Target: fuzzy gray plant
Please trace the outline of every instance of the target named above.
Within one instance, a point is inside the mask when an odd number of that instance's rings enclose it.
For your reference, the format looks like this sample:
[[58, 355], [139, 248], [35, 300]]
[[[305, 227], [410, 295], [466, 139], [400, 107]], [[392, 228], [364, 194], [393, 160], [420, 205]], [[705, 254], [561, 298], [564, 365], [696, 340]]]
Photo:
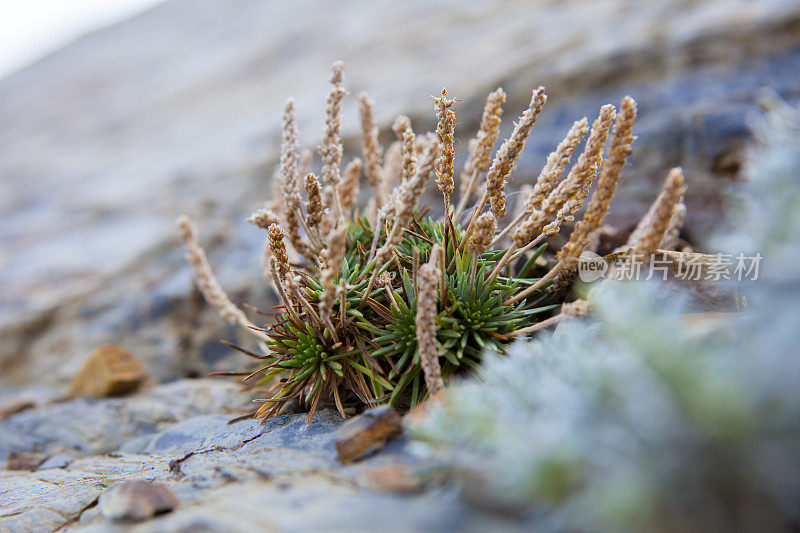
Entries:
[[482, 379], [450, 389], [444, 401], [408, 428], [461, 480], [466, 492], [479, 495], [479, 501], [524, 510], [542, 518], [545, 529], [595, 531], [797, 531], [800, 521], [800, 268], [800, 113], [775, 98], [766, 98], [766, 114], [753, 128], [759, 144], [745, 170], [747, 182], [737, 194], [732, 218], [738, 227], [718, 242], [723, 251], [764, 255], [758, 279], [746, 286], [748, 312], [711, 323], [686, 312], [681, 296], [664, 297], [664, 288], [650, 283], [607, 284], [589, 292], [594, 314], [586, 320], [567, 323], [557, 335], [541, 334], [533, 341], [514, 344], [506, 358], [486, 358]]

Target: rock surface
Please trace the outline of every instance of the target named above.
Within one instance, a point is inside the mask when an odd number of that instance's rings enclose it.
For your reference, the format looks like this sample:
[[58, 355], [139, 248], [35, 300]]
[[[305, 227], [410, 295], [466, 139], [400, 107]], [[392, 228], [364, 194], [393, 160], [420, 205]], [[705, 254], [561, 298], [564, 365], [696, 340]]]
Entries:
[[[735, 177], [759, 89], [768, 86], [792, 102], [800, 98], [800, 4], [782, 0], [725, 0], [638, 2], [631, 0], [471, 0], [454, 5], [420, 0], [371, 2], [170, 0], [138, 16], [87, 36], [33, 66], [0, 81], [0, 456], [34, 471], [0, 469], [0, 531], [128, 531], [104, 517], [97, 499], [112, 485], [133, 479], [162, 483], [182, 502], [176, 510], [134, 526], [133, 531], [365, 530], [517, 530], [524, 522], [479, 513], [456, 498], [455, 490], [426, 486], [412, 446], [400, 438], [364, 461], [343, 466], [336, 459], [336, 431], [342, 421], [333, 409], [321, 409], [307, 425], [305, 414], [281, 416], [262, 425], [251, 420], [228, 424], [253, 398], [232, 382], [182, 378], [245, 364], [237, 354], [217, 341], [224, 337], [252, 347], [245, 334], [226, 326], [202, 301], [178, 246], [172, 220], [183, 211], [197, 220], [213, 266], [234, 300], [268, 308], [272, 302], [259, 265], [264, 234], [243, 219], [269, 197], [269, 179], [278, 155], [280, 109], [286, 97], [295, 96], [303, 144], [313, 149], [321, 135], [328, 66], [339, 57], [347, 62], [346, 86], [371, 93], [385, 140], [393, 117], [406, 112], [419, 132], [433, 125], [430, 96], [446, 85], [456, 103], [458, 146], [473, 134], [486, 93], [501, 84], [509, 95], [502, 135], [506, 135], [533, 88], [543, 83], [551, 96], [513, 178], [515, 183], [530, 182], [572, 121], [630, 93], [639, 103], [635, 149], [612, 207], [611, 223], [626, 230], [646, 208], [670, 166], [683, 165], [689, 182], [687, 235], [697, 241], [707, 226], [718, 221], [723, 188]], [[65, 399], [70, 381], [99, 344], [122, 344], [142, 359], [149, 375], [163, 382], [126, 397]], [[357, 105], [352, 97], [344, 105], [345, 159], [357, 154]]]
[[[477, 0], [453, 5], [423, 1], [325, 2], [314, 0], [280, 3], [266, 1], [171, 0], [125, 22], [90, 34], [33, 66], [0, 81], [0, 302], [0, 380], [9, 385], [33, 381], [64, 384], [76, 373], [85, 357], [101, 343], [120, 343], [142, 356], [152, 374], [163, 380], [233, 367], [240, 359], [216, 340], [241, 336], [223, 325], [192, 289], [190, 275], [176, 242], [173, 220], [180, 211], [194, 216], [221, 281], [236, 300], [267, 308], [271, 302], [259, 265], [263, 234], [242, 220], [269, 196], [267, 179], [277, 158], [280, 108], [287, 96], [296, 97], [303, 145], [313, 148], [320, 138], [328, 67], [338, 57], [347, 61], [346, 85], [352, 90], [369, 90], [385, 136], [396, 113], [409, 113], [417, 130], [431, 126], [431, 99], [444, 83], [457, 102], [459, 145], [464, 145], [475, 128], [485, 94], [502, 84], [509, 95], [503, 135], [539, 83], [546, 85], [551, 96], [515, 177], [516, 183], [533, 180], [546, 156], [576, 117], [595, 114], [600, 105], [630, 93], [641, 103], [635, 151], [612, 209], [612, 222], [625, 228], [644, 210], [670, 165], [683, 164], [689, 181], [689, 234], [698, 239], [708, 222], [718, 219], [723, 185], [734, 175], [758, 89], [767, 85], [793, 101], [800, 95], [800, 4], [784, 0], [669, 0], [645, 3], [630, 0], [524, 1]], [[352, 97], [344, 105], [347, 158], [356, 150], [357, 104]]]
[[[305, 414], [281, 416], [262, 424], [253, 419], [230, 424], [230, 410], [245, 406], [249, 397], [228, 381], [188, 380], [148, 388], [127, 399], [132, 409], [120, 411], [118, 398], [76, 399], [38, 407], [0, 420], [0, 451], [11, 447], [50, 457], [33, 472], [0, 470], [0, 531], [48, 531], [60, 528], [83, 531], [128, 530], [133, 524], [114, 522], [114, 518], [142, 519], [163, 507], [177, 507], [173, 511], [142, 523], [134, 531], [208, 530], [217, 531], [290, 530], [373, 530], [377, 519], [384, 520], [383, 530], [392, 531], [461, 529], [468, 531], [511, 530], [521, 524], [474, 512], [458, 500], [454, 491], [433, 488], [421, 493], [422, 485], [398, 465], [420, 465], [408, 443], [402, 439], [391, 442], [381, 453], [351, 466], [343, 466], [336, 460], [335, 439], [341, 418], [334, 409], [321, 409], [307, 425]], [[121, 483], [136, 481], [159, 483], [176, 496], [168, 506], [154, 506], [152, 500], [112, 497]], [[33, 427], [38, 429], [29, 440], [18, 438]], [[375, 472], [383, 472], [382, 486], [376, 487]], [[398, 496], [396, 492], [419, 493], [412, 496]], [[70, 430], [58, 433], [59, 425]], [[378, 492], [378, 487], [394, 493]]]

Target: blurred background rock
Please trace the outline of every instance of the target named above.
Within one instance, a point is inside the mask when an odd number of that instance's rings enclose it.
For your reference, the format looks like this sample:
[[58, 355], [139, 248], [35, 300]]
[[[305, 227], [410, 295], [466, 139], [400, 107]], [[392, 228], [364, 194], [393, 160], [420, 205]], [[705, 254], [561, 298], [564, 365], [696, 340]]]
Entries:
[[444, 86], [457, 98], [458, 136], [463, 143], [474, 132], [485, 95], [500, 84], [508, 94], [503, 135], [529, 99], [531, 89], [543, 83], [551, 94], [510, 188], [534, 180], [546, 156], [576, 117], [595, 116], [600, 105], [629, 94], [639, 101], [638, 141], [612, 208], [610, 223], [629, 230], [654, 196], [669, 167], [683, 165], [689, 186], [687, 236], [698, 243], [720, 219], [726, 185], [736, 178], [758, 89], [769, 86], [792, 103], [800, 98], [800, 3], [787, 0], [665, 0], [646, 2], [629, 0], [389, 1], [168, 0], [122, 22], [88, 34], [34, 64], [0, 79], [0, 386], [8, 390], [27, 382], [66, 383], [98, 343], [123, 343], [144, 360], [154, 377], [164, 380], [237, 366], [243, 361], [217, 341], [239, 336], [203, 305], [177, 242], [172, 219], [183, 211], [196, 219], [217, 275], [236, 301], [267, 307], [272, 302], [259, 265], [263, 233], [243, 219], [270, 197], [269, 180], [278, 157], [280, 108], [287, 97], [295, 96], [303, 145], [314, 149], [322, 133], [328, 66], [338, 58], [347, 63], [346, 85], [353, 93], [345, 105], [346, 160], [359, 152], [356, 92], [366, 90], [373, 96], [384, 135], [397, 113], [409, 114], [416, 131], [426, 131], [433, 123], [431, 96]]

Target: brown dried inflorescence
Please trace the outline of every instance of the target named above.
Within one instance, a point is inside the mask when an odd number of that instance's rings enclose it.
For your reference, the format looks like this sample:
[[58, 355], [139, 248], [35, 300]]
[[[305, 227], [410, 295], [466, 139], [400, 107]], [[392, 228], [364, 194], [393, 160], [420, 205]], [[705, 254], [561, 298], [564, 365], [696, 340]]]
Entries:
[[[311, 170], [311, 157], [301, 156], [293, 100], [284, 107], [280, 167], [277, 174], [282, 198], [255, 212], [247, 221], [267, 230], [269, 278], [281, 300], [272, 322], [259, 328], [230, 300], [215, 279], [189, 219], [183, 216], [178, 222], [198, 284], [205, 297], [228, 320], [256, 334], [265, 350], [259, 354], [237, 347], [264, 365], [244, 373], [246, 381], [268, 386], [272, 396], [262, 400], [254, 415], [269, 418], [295, 398], [312, 413], [324, 402], [333, 402], [344, 417], [346, 406], [365, 406], [383, 402], [416, 404], [428, 393], [439, 391], [453, 374], [478, 364], [484, 348], [502, 353], [511, 340], [586, 314], [586, 303], [559, 289], [571, 287], [574, 262], [600, 230], [632, 145], [636, 103], [626, 96], [618, 117], [612, 104], [602, 107], [579, 157], [564, 179], [559, 181], [589, 129], [586, 118], [576, 121], [548, 158], [534, 186], [516, 201], [514, 220], [498, 228], [507, 211], [505, 186], [547, 98], [543, 86], [536, 89], [509, 137], [492, 158], [506, 96], [502, 89], [494, 90], [487, 99], [476, 138], [468, 142], [469, 152], [462, 175], [460, 197], [454, 210], [449, 200], [455, 195], [454, 168], [457, 147], [454, 102], [444, 90], [434, 100], [437, 123], [435, 133], [415, 134], [408, 116], [399, 116], [392, 125], [397, 138], [385, 151], [379, 145], [373, 104], [366, 93], [359, 94], [363, 153], [342, 171], [341, 113], [344, 101], [343, 64], [333, 65], [323, 139], [320, 146], [322, 182]], [[646, 255], [660, 246], [675, 245], [685, 211], [683, 177], [678, 168], [671, 173], [662, 193], [632, 236], [628, 246]], [[573, 226], [569, 240], [559, 253], [547, 240], [576, 217], [597, 177], [597, 185], [582, 220]], [[442, 218], [428, 217], [429, 207], [421, 204], [426, 185], [434, 178], [445, 200]], [[370, 187], [367, 210], [358, 207], [359, 187]], [[602, 156], [613, 123], [606, 163]], [[469, 205], [480, 185], [485, 190]]]

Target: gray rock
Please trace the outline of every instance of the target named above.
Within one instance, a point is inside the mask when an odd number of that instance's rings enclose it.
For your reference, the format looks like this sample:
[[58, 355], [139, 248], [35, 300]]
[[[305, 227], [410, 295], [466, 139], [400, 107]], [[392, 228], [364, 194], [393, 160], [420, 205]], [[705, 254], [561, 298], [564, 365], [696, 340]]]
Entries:
[[[223, 337], [253, 346], [244, 333], [226, 325], [201, 301], [176, 241], [172, 220], [181, 211], [196, 217], [212, 264], [234, 300], [268, 308], [272, 303], [259, 266], [264, 234], [242, 220], [269, 196], [268, 178], [277, 159], [280, 109], [287, 96], [296, 97], [303, 145], [313, 148], [321, 135], [328, 65], [339, 57], [348, 62], [347, 87], [371, 92], [384, 139], [396, 114], [408, 113], [417, 132], [432, 127], [431, 95], [445, 83], [457, 102], [459, 144], [464, 145], [475, 130], [485, 94], [501, 84], [508, 94], [503, 135], [537, 84], [545, 84], [551, 97], [509, 188], [532, 179], [571, 121], [629, 93], [640, 102], [635, 150], [612, 208], [611, 222], [624, 229], [644, 210], [670, 165], [683, 164], [689, 181], [687, 233], [695, 238], [718, 219], [720, 193], [735, 175], [757, 89], [767, 85], [794, 102], [800, 95], [799, 5], [795, 2], [764, 0], [732, 9], [730, 0], [635, 2], [627, 0], [557, 2], [471, 1], [453, 5], [415, 0], [404, 2], [301, 2], [170, 0], [139, 16], [87, 36], [35, 65], [0, 81], [0, 324], [0, 458], [13, 449], [50, 455], [34, 472], [0, 470], [0, 531], [129, 530], [105, 518], [95, 503], [104, 489], [122, 481], [143, 480], [165, 484], [183, 503], [178, 509], [129, 528], [136, 531], [366, 530], [517, 530], [530, 523], [482, 514], [460, 501], [452, 490], [430, 487], [412, 497], [376, 493], [362, 481], [370, 467], [394, 461], [424, 469], [404, 439], [394, 440], [376, 456], [346, 467], [336, 462], [335, 440], [340, 418], [333, 409], [321, 409], [307, 425], [305, 415], [285, 415], [266, 422], [227, 422], [253, 398], [231, 381], [179, 379], [246, 364], [217, 340]], [[93, 348], [107, 342], [121, 344], [142, 357], [151, 376], [170, 383], [151, 386], [128, 398], [58, 400]], [[358, 151], [356, 102], [350, 97], [345, 106], [346, 158]]]
[[43, 469], [58, 468], [65, 468], [73, 461], [74, 457], [64, 453], [58, 453], [49, 457], [38, 466], [38, 469], [45, 470]]
[[239, 387], [231, 381], [206, 379], [182, 381], [156, 386], [145, 392], [125, 398], [78, 399], [56, 403], [27, 410], [0, 420], [0, 457], [4, 457], [11, 449], [51, 453], [74, 450], [84, 454], [101, 454], [117, 450], [122, 443], [138, 436], [152, 435], [169, 425], [196, 415], [223, 412], [224, 407], [240, 407], [249, 398], [239, 395]]
[[[244, 335], [224, 325], [193, 292], [189, 271], [176, 244], [172, 220], [182, 210], [197, 218], [214, 267], [235, 299], [267, 308], [272, 303], [261, 277], [259, 262], [263, 234], [242, 220], [268, 196], [267, 177], [277, 159], [280, 106], [289, 95], [296, 98], [303, 145], [313, 148], [321, 135], [327, 66], [338, 57], [348, 62], [347, 87], [368, 90], [377, 102], [377, 117], [387, 139], [390, 121], [401, 111], [410, 115], [419, 131], [433, 125], [429, 96], [445, 84], [458, 101], [459, 144], [464, 145], [476, 126], [485, 93], [501, 84], [509, 94], [504, 135], [536, 85], [547, 85], [551, 98], [513, 182], [530, 181], [571, 120], [596, 113], [600, 104], [629, 93], [641, 102], [636, 151], [613, 206], [612, 222], [625, 228], [644, 210], [670, 165], [683, 164], [689, 180], [689, 234], [696, 235], [718, 218], [721, 187], [734, 175], [757, 88], [768, 85], [793, 101], [800, 95], [798, 28], [800, 6], [784, 0], [763, 0], [732, 9], [730, 0], [638, 2], [624, 0], [541, 3], [473, 1], [454, 7], [420, 0], [330, 3], [311, 0], [285, 4], [260, 0], [235, 4], [214, 0], [171, 0], [123, 23], [93, 33], [21, 72], [0, 81], [4, 101], [0, 116], [0, 322], [0, 381], [20, 384], [32, 380], [64, 385], [98, 343], [122, 343], [145, 360], [151, 374], [162, 380], [236, 366], [242, 360], [216, 342], [218, 338], [243, 339]], [[357, 114], [353, 97], [346, 102], [343, 128], [349, 157], [356, 148]]]
[[[56, 455], [34, 472], [0, 471], [0, 531], [50, 531], [55, 529], [108, 531], [132, 529], [142, 531], [247, 531], [266, 529], [296, 531], [319, 530], [360, 530], [374, 528], [376, 517], [382, 520], [381, 528], [390, 531], [463, 529], [468, 531], [508, 529], [520, 526], [492, 516], [484, 516], [463, 505], [452, 490], [432, 489], [410, 496], [376, 493], [365, 475], [375, 465], [403, 463], [419, 471], [425, 470], [403, 439], [396, 439], [379, 454], [347, 467], [339, 465], [334, 445], [341, 418], [333, 408], [321, 408], [309, 422], [305, 414], [284, 415], [264, 422], [248, 420], [230, 424], [225, 407], [230, 388], [228, 383], [205, 380], [199, 382], [181, 381], [148, 389], [125, 400], [132, 409], [120, 408], [116, 416], [98, 419], [108, 435], [122, 435], [134, 428], [141, 434], [124, 438], [105, 436], [100, 443], [90, 444], [85, 437], [99, 438], [99, 431], [86, 424], [73, 426], [73, 431], [87, 434], [80, 438], [65, 431], [55, 433], [47, 446], [54, 449], [79, 442], [85, 456], [59, 462]], [[21, 423], [17, 418], [34, 417], [39, 423], [71, 414], [66, 422], [97, 417], [98, 407], [113, 401], [108, 399], [95, 402], [76, 400], [42, 406], [14, 415], [5, 422]], [[159, 506], [140, 501], [138, 491], [124, 497], [112, 489], [136, 481], [163, 484], [182, 504], [166, 516], [153, 516]], [[140, 525], [115, 525], [118, 518], [147, 519]], [[195, 409], [206, 414], [189, 415], [190, 407], [204, 397], [208, 401]], [[153, 421], [152, 412], [170, 412], [175, 416]], [[0, 436], [5, 438], [8, 427], [0, 429]], [[148, 409], [137, 408], [136, 403], [150, 405]]]
[[96, 500], [102, 488], [99, 482], [85, 479], [82, 475], [55, 470], [25, 474], [0, 471], [0, 530], [14, 532], [52, 531], [72, 520]]

